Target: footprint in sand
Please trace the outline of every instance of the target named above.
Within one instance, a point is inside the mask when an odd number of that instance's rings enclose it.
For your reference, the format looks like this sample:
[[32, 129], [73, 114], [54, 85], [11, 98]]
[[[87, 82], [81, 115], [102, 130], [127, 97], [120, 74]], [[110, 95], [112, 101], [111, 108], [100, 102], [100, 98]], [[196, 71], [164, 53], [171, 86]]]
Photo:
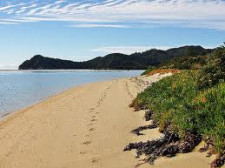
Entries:
[[99, 100], [97, 103], [97, 106], [95, 107], [99, 107], [101, 103]]
[[97, 163], [99, 160], [99, 158], [92, 158], [91, 162], [93, 163]]
[[93, 123], [89, 123], [88, 126], [93, 126]]
[[92, 128], [88, 130], [91, 132], [96, 130], [94, 129], [96, 128]]
[[97, 119], [93, 119], [91, 120], [92, 122], [97, 121]]
[[93, 112], [95, 108], [91, 108], [90, 110], [89, 108], [89, 113], [92, 113]]
[[87, 145], [88, 145], [92, 143], [91, 141], [86, 141], [82, 144]]
[[83, 154], [81, 155], [86, 154], [88, 153], [85, 151], [81, 151], [80, 154]]

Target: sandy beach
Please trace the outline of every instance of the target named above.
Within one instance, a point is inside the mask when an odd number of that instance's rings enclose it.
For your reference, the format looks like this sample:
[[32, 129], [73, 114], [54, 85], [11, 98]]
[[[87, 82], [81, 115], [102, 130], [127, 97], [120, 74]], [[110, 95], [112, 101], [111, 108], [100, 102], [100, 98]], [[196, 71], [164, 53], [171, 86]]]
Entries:
[[[0, 168], [134, 168], [139, 163], [141, 163], [140, 159], [135, 158], [135, 152], [123, 152], [123, 148], [130, 142], [144, 141], [160, 137], [157, 129], [145, 131], [143, 136], [137, 136], [129, 132], [139, 126], [149, 124], [143, 119], [144, 111], [136, 112], [128, 106], [139, 92], [152, 82], [157, 81], [164, 76], [153, 75], [144, 81], [140, 78], [129, 78], [89, 84], [74, 88], [55, 96], [53, 96], [40, 103], [16, 112], [12, 115], [8, 116], [0, 122]], [[143, 168], [209, 168], [213, 158], [206, 158], [206, 153], [200, 153], [196, 151], [186, 154], [181, 154], [173, 158], [161, 158], [156, 161], [154, 166], [146, 164], [139, 167]]]

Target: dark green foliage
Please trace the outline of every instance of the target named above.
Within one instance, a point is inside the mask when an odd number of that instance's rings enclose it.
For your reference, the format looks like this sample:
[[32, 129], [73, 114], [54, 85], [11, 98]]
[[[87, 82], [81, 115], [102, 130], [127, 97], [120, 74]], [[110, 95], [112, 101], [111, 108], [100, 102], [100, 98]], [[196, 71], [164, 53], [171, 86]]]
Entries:
[[181, 57], [188, 56], [192, 51], [192, 55], [201, 55], [207, 53], [211, 51], [203, 48], [199, 46], [183, 46], [185, 47], [176, 48], [165, 51], [153, 49], [145, 52], [128, 55], [117, 53], [110, 54], [103, 57], [98, 57], [94, 59], [88, 61], [80, 62], [76, 62], [64, 60], [49, 58], [38, 55], [33, 57], [32, 59], [26, 61], [19, 66], [19, 69], [146, 69], [150, 66], [155, 66], [176, 57]]
[[150, 110], [151, 108], [154, 112], [154, 120], [160, 123], [160, 129], [163, 129], [173, 118], [174, 120], [173, 114], [176, 109], [183, 105], [184, 105], [185, 101], [189, 101], [193, 99], [196, 95], [197, 94], [196, 85], [196, 75], [191, 74], [195, 72], [185, 72], [183, 73], [174, 75], [174, 76], [163, 79], [159, 82], [155, 83], [145, 91], [139, 95], [138, 96], [138, 103], [142, 106], [146, 106], [146, 104]]
[[[191, 48], [183, 48], [183, 54], [185, 55], [180, 56], [176, 56], [169, 59], [160, 63], [160, 64], [154, 67], [154, 69], [171, 69], [190, 70], [196, 70], [201, 69], [207, 64], [207, 60], [210, 56], [210, 53], [214, 50], [205, 50], [205, 52], [196, 52], [198, 50]], [[144, 75], [148, 73], [152, 70], [153, 70], [151, 66], [150, 68], [146, 68], [148, 69], [141, 75]], [[170, 49], [172, 50], [167, 50], [171, 52], [170, 53], [174, 54], [174, 49]], [[200, 47], [199, 50], [200, 51]]]
[[[222, 153], [225, 149], [225, 83], [223, 82], [218, 85], [211, 88], [200, 93], [196, 99], [191, 103], [191, 108], [194, 109], [195, 117], [195, 119], [198, 124], [198, 132], [205, 136], [205, 138], [210, 138], [213, 140], [216, 150]], [[186, 111], [189, 109], [185, 109]]]
[[24, 62], [19, 66], [19, 69], [58, 69], [60, 66], [60, 69], [72, 69], [76, 66], [81, 68], [79, 64], [80, 63], [75, 63], [71, 61], [58, 59], [54, 59], [41, 56], [42, 55], [37, 55], [31, 58], [31, 59]]
[[209, 54], [205, 54], [207, 55], [191, 56], [179, 57], [168, 61], [165, 63], [160, 65], [160, 68], [173, 69], [179, 69], [184, 70], [182, 69], [191, 70], [197, 70], [202, 68], [207, 64], [207, 60], [209, 56]]
[[208, 62], [206, 66], [200, 71], [198, 85], [200, 89], [208, 88], [213, 86], [217, 84], [221, 81], [224, 81], [225, 79], [225, 48], [223, 47], [219, 47], [212, 53], [210, 57], [207, 61]]

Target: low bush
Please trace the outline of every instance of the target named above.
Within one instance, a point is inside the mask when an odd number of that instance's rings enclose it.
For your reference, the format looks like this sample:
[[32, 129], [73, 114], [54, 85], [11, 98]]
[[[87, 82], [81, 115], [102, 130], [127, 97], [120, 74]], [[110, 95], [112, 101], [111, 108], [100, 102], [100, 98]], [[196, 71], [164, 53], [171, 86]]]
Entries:
[[[174, 125], [178, 125], [175, 121], [175, 120], [179, 121], [179, 119], [183, 116], [180, 116], [180, 108], [185, 106], [186, 103], [191, 101], [197, 95], [198, 91], [196, 85], [197, 87], [197, 77], [196, 72], [191, 71], [187, 71], [182, 73], [171, 76], [163, 79], [159, 82], [155, 83], [150, 87], [140, 94], [139, 94], [137, 98], [137, 102], [139, 106], [143, 106], [150, 109], [154, 112], [153, 119], [160, 124], [160, 129], [163, 130], [166, 125], [170, 122]], [[186, 119], [187, 120], [191, 120], [187, 118], [182, 118], [183, 121], [181, 121], [186, 123]], [[190, 124], [186, 126], [182, 126], [185, 127], [190, 128]], [[177, 130], [177, 128], [173, 127], [173, 128]]]
[[225, 82], [221, 82], [217, 85], [215, 85], [211, 88], [199, 89], [198, 85], [199, 79], [199, 71], [182, 71], [181, 73], [165, 78], [155, 83], [137, 96], [135, 103], [136, 108], [138, 107], [146, 109], [149, 111], [153, 112], [152, 117], [153, 121], [158, 125], [161, 132], [169, 131], [172, 134], [178, 134], [181, 139], [178, 144], [180, 143], [182, 148], [187, 149], [186, 142], [181, 142], [189, 135], [196, 135], [196, 137], [200, 137], [205, 140], [211, 140], [213, 149], [223, 157], [225, 152], [225, 91]]
[[201, 70], [200, 70], [198, 82], [198, 87], [201, 89], [205, 89], [213, 86], [217, 84], [221, 81], [224, 81], [225, 79], [225, 47], [222, 46], [222, 47], [217, 48], [211, 55], [207, 61], [208, 62], [206, 66]]

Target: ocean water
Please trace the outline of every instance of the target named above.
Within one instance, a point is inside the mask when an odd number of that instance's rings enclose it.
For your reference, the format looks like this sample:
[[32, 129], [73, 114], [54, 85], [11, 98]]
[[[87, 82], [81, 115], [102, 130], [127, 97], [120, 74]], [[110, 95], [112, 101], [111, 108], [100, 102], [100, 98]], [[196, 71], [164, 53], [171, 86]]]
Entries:
[[115, 70], [111, 71], [102, 71], [80, 70], [68, 71], [63, 71], [0, 71], [0, 117], [19, 109], [24, 108], [28, 106], [39, 102], [43, 100], [52, 95], [60, 93], [70, 88], [84, 84], [89, 83], [114, 79], [127, 77], [131, 77], [140, 75], [143, 72], [139, 70], [125, 71], [122, 70], [120, 71]]

